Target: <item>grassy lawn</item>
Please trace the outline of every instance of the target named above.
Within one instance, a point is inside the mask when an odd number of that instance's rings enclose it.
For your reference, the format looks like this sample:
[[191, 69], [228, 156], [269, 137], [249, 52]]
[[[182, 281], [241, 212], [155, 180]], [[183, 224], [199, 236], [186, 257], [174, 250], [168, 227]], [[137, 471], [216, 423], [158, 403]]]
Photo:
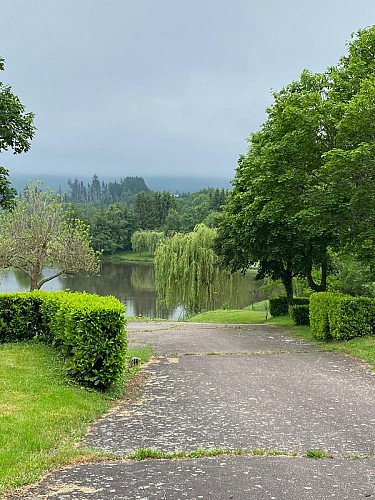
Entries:
[[265, 315], [264, 311], [240, 310], [226, 310], [222, 310], [208, 311], [189, 318], [188, 321], [192, 322], [213, 323], [244, 324], [257, 324], [265, 322]]
[[[19, 344], [0, 344], [1, 362], [0, 369], [0, 496], [5, 491], [37, 480], [48, 468], [78, 460], [88, 459], [94, 456], [91, 452], [76, 448], [76, 443], [84, 434], [89, 423], [102, 414], [110, 407], [112, 396], [85, 389], [67, 382], [63, 374], [61, 359], [53, 348], [40, 344]], [[129, 351], [129, 356], [136, 356], [146, 361], [152, 354], [150, 349]]]
[[153, 262], [154, 260], [153, 254], [143, 253], [140, 254], [132, 251], [120, 251], [110, 255], [102, 255], [100, 260], [107, 262]]

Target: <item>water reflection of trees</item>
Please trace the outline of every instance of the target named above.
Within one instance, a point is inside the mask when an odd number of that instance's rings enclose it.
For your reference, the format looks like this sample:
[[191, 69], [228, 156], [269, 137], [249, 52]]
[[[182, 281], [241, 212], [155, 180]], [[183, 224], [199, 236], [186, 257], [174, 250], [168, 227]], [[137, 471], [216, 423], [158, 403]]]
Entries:
[[[126, 263], [102, 263], [101, 276], [87, 276], [83, 275], [67, 276], [51, 281], [51, 288], [42, 288], [46, 290], [69, 289], [73, 291], [85, 291], [89, 293], [101, 295], [112, 295], [118, 298], [127, 308], [127, 315], [132, 316], [141, 315], [147, 317], [154, 317], [177, 318], [182, 312], [158, 306], [155, 285], [154, 268], [152, 264]], [[215, 307], [241, 308], [264, 299], [268, 294], [260, 288], [261, 282], [255, 280], [256, 271], [250, 271], [244, 276], [239, 277], [233, 290], [218, 290], [215, 297]], [[13, 270], [11, 280], [6, 280], [11, 284], [11, 288], [0, 287], [0, 291], [19, 291], [28, 290], [29, 284], [27, 277], [21, 271]]]
[[30, 281], [27, 275], [22, 271], [18, 269], [14, 269], [13, 271], [13, 275], [19, 287], [24, 290], [28, 290], [30, 287]]
[[143, 264], [136, 266], [132, 266], [131, 277], [131, 284], [134, 289], [155, 291], [155, 279], [154, 266], [152, 265]]

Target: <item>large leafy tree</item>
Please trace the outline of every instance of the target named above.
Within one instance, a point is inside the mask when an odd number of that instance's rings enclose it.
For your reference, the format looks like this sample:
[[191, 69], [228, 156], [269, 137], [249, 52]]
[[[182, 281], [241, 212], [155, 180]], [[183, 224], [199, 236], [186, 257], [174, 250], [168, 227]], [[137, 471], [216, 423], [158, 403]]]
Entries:
[[[0, 219], [0, 268], [4, 269], [12, 267], [25, 273], [29, 279], [30, 285], [30, 290], [39, 289], [47, 282], [63, 274], [69, 275], [84, 272], [91, 274], [99, 274], [98, 256], [90, 246], [89, 229], [80, 221], [73, 218], [60, 199], [48, 191], [42, 192], [38, 184], [28, 186], [25, 191], [22, 200], [18, 201], [12, 212], [2, 212]], [[48, 276], [42, 278], [42, 271], [46, 268], [53, 269]]]
[[221, 305], [220, 300], [224, 290], [229, 291], [237, 284], [238, 276], [232, 276], [218, 265], [218, 259], [213, 249], [213, 243], [217, 231], [202, 224], [196, 227], [194, 231], [186, 234], [178, 233], [161, 241], [155, 251], [155, 274], [158, 298], [161, 303], [171, 307], [182, 305], [190, 312], [198, 312], [211, 309]]
[[[35, 129], [33, 122], [34, 117], [33, 113], [26, 113], [24, 106], [13, 92], [10, 86], [5, 84], [0, 81], [0, 153], [11, 149], [16, 154], [28, 151], [30, 147], [30, 142], [34, 135]], [[10, 185], [8, 178], [9, 171], [0, 165], [0, 207], [5, 208], [10, 208], [13, 204], [16, 192]], [[4, 59], [0, 56], [0, 71], [4, 71]]]
[[[248, 153], [240, 159], [231, 195], [220, 227], [217, 248], [225, 263], [235, 269], [259, 262], [260, 273], [281, 278], [287, 289], [287, 296], [291, 298], [290, 281], [292, 275], [305, 275], [312, 290], [325, 290], [329, 268], [329, 248], [349, 252], [355, 252], [363, 259], [374, 259], [372, 250], [374, 241], [375, 154], [375, 106], [374, 76], [375, 62], [375, 26], [356, 33], [349, 45], [349, 55], [341, 59], [338, 65], [321, 74], [313, 74], [305, 70], [299, 79], [274, 94], [274, 104], [267, 110], [268, 116], [260, 131], [250, 135]], [[322, 273], [318, 282], [314, 278], [317, 268]]]
[[91, 225], [91, 229], [93, 237], [92, 243], [94, 248], [105, 253], [112, 253], [118, 250], [131, 250], [131, 236], [137, 227], [136, 220], [133, 211], [125, 205], [119, 203], [115, 203], [106, 207], [102, 207], [96, 211], [91, 207], [91, 211], [96, 215], [92, 218]]

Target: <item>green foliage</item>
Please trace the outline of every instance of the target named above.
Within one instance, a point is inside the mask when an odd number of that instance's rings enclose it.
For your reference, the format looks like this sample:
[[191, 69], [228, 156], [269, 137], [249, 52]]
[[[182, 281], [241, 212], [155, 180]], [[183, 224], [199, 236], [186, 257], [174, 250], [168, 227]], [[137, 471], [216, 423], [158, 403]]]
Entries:
[[[30, 290], [39, 289], [46, 282], [62, 274], [75, 274], [79, 272], [83, 272], [95, 274], [99, 272], [99, 265], [98, 256], [90, 245], [89, 228], [79, 220], [74, 218], [70, 212], [65, 210], [61, 197], [57, 197], [50, 191], [42, 191], [38, 182], [28, 186], [24, 192], [23, 199], [18, 201], [12, 212], [0, 214], [0, 268], [7, 268], [12, 267], [18, 269], [26, 274], [30, 281]], [[54, 272], [42, 280], [41, 275], [44, 268], [53, 268]]]
[[168, 192], [164, 191], [163, 193], [159, 192], [152, 192], [148, 193], [142, 192], [136, 195], [134, 203], [134, 211], [139, 223], [140, 229], [145, 230], [162, 230], [170, 211], [176, 208], [176, 198]]
[[306, 456], [308, 458], [319, 459], [328, 458], [332, 458], [327, 453], [319, 449], [309, 449], [308, 451], [307, 449]]
[[131, 238], [131, 243], [133, 252], [141, 253], [145, 252], [149, 254], [153, 254], [157, 247], [164, 237], [164, 232], [160, 232], [156, 231], [147, 230], [145, 231], [138, 231], [134, 232]]
[[0, 296], [0, 343], [7, 342], [15, 342], [29, 340], [35, 338], [45, 327], [43, 317], [41, 311], [42, 300], [38, 295], [27, 293], [2, 293]]
[[82, 385], [99, 389], [106, 389], [116, 382], [122, 376], [126, 352], [126, 343], [124, 307], [115, 297], [102, 297], [81, 293], [72, 293], [60, 292], [50, 293], [37, 291], [32, 293], [12, 294], [0, 294], [0, 341], [5, 342], [35, 338], [56, 345], [64, 356], [66, 373]]
[[[286, 315], [289, 313], [292, 306], [304, 306], [309, 304], [309, 298], [297, 297], [293, 297], [292, 304], [289, 304], [287, 297], [283, 296], [279, 296], [281, 297], [269, 298], [270, 313], [272, 317], [276, 317]], [[307, 323], [298, 323], [301, 324], [309, 324]]]
[[[33, 125], [34, 113], [25, 113], [25, 107], [21, 103], [18, 97], [14, 95], [10, 86], [0, 82], [0, 105], [1, 109], [0, 118], [0, 152], [9, 150], [9, 148], [13, 150], [15, 154], [28, 151], [30, 147], [30, 142], [34, 135], [35, 131], [35, 126]], [[0, 56], [0, 71], [4, 70], [4, 59]]]
[[176, 231], [187, 232], [193, 231], [196, 225], [203, 223], [209, 227], [213, 227], [217, 217], [222, 211], [227, 202], [228, 191], [223, 189], [206, 188], [197, 192], [181, 197], [177, 200], [177, 207], [179, 215], [179, 226], [172, 229]]
[[310, 303], [310, 298], [306, 297], [293, 297], [293, 304], [291, 305], [309, 305]]
[[289, 311], [290, 313], [291, 318], [292, 318], [295, 325], [309, 325], [310, 323], [309, 312], [309, 305], [305, 304], [304, 306], [303, 304], [297, 305], [297, 304], [291, 306]]
[[250, 136], [248, 153], [240, 158], [233, 189], [219, 229], [217, 250], [231, 269], [247, 268], [250, 264], [259, 262], [260, 274], [283, 280], [289, 300], [292, 295], [290, 282], [293, 276], [306, 276], [310, 288], [316, 292], [327, 290], [327, 276], [331, 272], [329, 248], [351, 255], [375, 269], [374, 249], [375, 239], [375, 178], [373, 174], [375, 166], [374, 126], [375, 100], [374, 54], [375, 50], [375, 25], [356, 32], [348, 46], [348, 55], [320, 75], [305, 70], [298, 79], [274, 94], [274, 103], [267, 110], [267, 119], [259, 131]]
[[334, 307], [331, 306], [328, 317], [331, 337], [336, 340], [349, 340], [349, 339], [375, 333], [375, 300], [370, 298], [360, 297], [352, 297], [343, 295], [335, 302]]
[[9, 171], [3, 167], [0, 166], [0, 207], [4, 209], [12, 209], [14, 206], [17, 193], [15, 189], [11, 187], [10, 182], [8, 179]]
[[288, 302], [287, 297], [277, 297], [275, 298], [270, 298], [269, 300], [270, 312], [271, 316], [275, 317], [285, 315], [289, 314], [288, 313]]
[[91, 232], [93, 236], [92, 245], [94, 249], [101, 251], [107, 254], [111, 254], [119, 250], [131, 250], [131, 237], [137, 226], [134, 212], [124, 205], [116, 203], [106, 207], [102, 207], [98, 210], [93, 209], [94, 214], [91, 224]]
[[369, 265], [361, 262], [357, 259], [350, 255], [341, 255], [333, 254], [334, 273], [329, 280], [329, 290], [351, 295], [354, 296], [362, 296], [375, 297], [375, 277]]
[[264, 311], [256, 310], [255, 311], [246, 309], [241, 310], [223, 309], [217, 309], [213, 311], [207, 311], [189, 318], [189, 321], [193, 322], [204, 323], [211, 323], [234, 324], [255, 324], [264, 323], [266, 320], [265, 313]]
[[142, 177], [125, 177], [117, 181], [106, 183], [100, 181], [98, 176], [95, 173], [91, 182], [86, 185], [81, 181], [75, 178], [73, 182], [70, 178], [68, 181], [70, 192], [67, 197], [68, 201], [75, 203], [86, 204], [91, 203], [98, 204], [131, 203], [137, 193], [150, 191]]
[[67, 384], [61, 357], [54, 348], [38, 343], [0, 344], [1, 363], [0, 368], [0, 395], [1, 407], [0, 430], [0, 498], [8, 490], [36, 481], [49, 469], [54, 468], [88, 454], [95, 455], [77, 446], [77, 441], [84, 436], [88, 425], [108, 409], [107, 396], [97, 391], [85, 390], [75, 384]]
[[238, 276], [231, 277], [229, 273], [221, 269], [216, 255], [212, 247], [216, 231], [203, 225], [198, 225], [193, 232], [186, 234], [177, 233], [172, 237], [164, 240], [158, 245], [155, 255], [155, 268], [156, 284], [159, 300], [170, 307], [182, 305], [190, 312], [195, 313], [216, 308], [221, 306], [221, 298], [224, 294], [223, 292], [234, 288]]
[[[13, 150], [14, 154], [16, 154], [28, 151], [30, 147], [30, 142], [34, 135], [36, 129], [33, 123], [34, 115], [31, 113], [26, 113], [24, 105], [20, 101], [18, 97], [14, 95], [10, 86], [0, 82], [0, 153], [9, 149]], [[8, 178], [9, 171], [0, 165], [0, 208], [11, 209], [14, 203], [16, 192], [10, 185]], [[0, 56], [0, 71], [4, 71], [4, 59]]]
[[337, 293], [330, 293], [325, 293], [315, 294], [311, 297], [310, 308], [310, 312], [311, 330], [314, 337], [320, 340], [328, 341], [333, 339], [338, 340], [346, 340], [357, 337], [375, 333], [375, 299], [363, 297], [352, 297]]
[[311, 333], [317, 340], [328, 341], [332, 338], [330, 331], [329, 318], [329, 312], [340, 294], [329, 292], [322, 292], [311, 295], [310, 299], [310, 319]]

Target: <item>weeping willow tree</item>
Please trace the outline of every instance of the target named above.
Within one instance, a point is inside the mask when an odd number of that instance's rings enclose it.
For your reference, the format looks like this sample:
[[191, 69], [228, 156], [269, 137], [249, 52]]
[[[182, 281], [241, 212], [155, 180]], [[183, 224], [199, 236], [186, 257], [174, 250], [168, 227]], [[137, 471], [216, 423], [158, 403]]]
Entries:
[[170, 307], [182, 305], [190, 312], [194, 313], [217, 308], [222, 306], [221, 299], [224, 295], [228, 296], [228, 291], [234, 291], [240, 279], [240, 275], [232, 275], [227, 271], [220, 268], [218, 259], [213, 249], [213, 242], [217, 231], [202, 224], [197, 226], [193, 232], [185, 234], [177, 233], [172, 237], [160, 242], [155, 253], [155, 273], [157, 293], [160, 304]]
[[149, 230], [142, 231], [138, 231], [134, 232], [131, 238], [132, 250], [138, 253], [146, 252], [152, 254], [155, 252], [157, 246], [164, 236], [164, 232], [161, 232]]

